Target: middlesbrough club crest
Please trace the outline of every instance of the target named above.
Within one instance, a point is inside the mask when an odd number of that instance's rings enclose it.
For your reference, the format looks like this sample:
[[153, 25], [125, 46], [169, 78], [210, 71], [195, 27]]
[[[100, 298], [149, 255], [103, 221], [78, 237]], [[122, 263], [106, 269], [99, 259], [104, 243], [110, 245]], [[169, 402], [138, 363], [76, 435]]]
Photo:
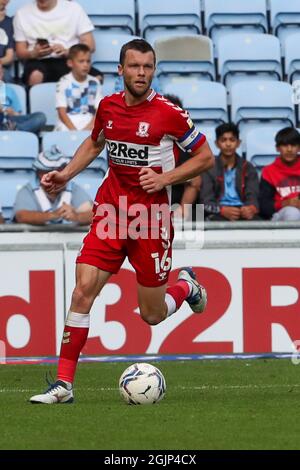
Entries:
[[137, 136], [142, 137], [147, 137], [149, 136], [148, 132], [150, 125], [150, 123], [146, 122], [139, 122], [138, 132], [137, 130], [136, 134]]

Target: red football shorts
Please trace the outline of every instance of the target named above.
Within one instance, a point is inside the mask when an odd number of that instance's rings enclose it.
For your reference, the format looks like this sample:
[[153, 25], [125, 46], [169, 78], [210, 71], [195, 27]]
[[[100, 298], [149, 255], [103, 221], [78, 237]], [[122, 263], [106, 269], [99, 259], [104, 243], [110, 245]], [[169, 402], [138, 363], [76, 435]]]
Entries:
[[94, 266], [104, 271], [116, 274], [119, 270], [127, 256], [129, 261], [136, 272], [137, 280], [140, 285], [148, 287], [156, 287], [164, 284], [168, 281], [169, 273], [171, 268], [172, 244], [174, 233], [172, 223], [168, 224], [168, 228], [162, 226], [155, 228], [145, 228], [141, 230], [141, 236], [135, 239], [125, 234], [128, 232], [127, 227], [114, 226], [114, 230], [110, 231], [109, 236], [103, 236], [104, 231], [101, 226], [101, 218], [95, 216], [89, 232], [84, 239], [82, 246], [75, 263], [83, 263]]

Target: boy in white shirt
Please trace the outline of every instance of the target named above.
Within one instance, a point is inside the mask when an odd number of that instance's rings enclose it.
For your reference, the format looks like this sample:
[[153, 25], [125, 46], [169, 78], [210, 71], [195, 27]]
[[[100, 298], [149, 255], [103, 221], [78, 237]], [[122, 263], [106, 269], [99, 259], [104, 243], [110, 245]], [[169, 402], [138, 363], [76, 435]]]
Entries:
[[90, 130], [93, 128], [94, 118], [99, 103], [102, 98], [102, 89], [98, 80], [89, 74], [91, 66], [91, 53], [89, 47], [84, 44], [77, 44], [70, 48], [67, 64], [70, 68], [71, 72], [63, 76], [59, 81], [57, 85], [56, 98], [56, 106], [59, 118], [55, 129], [60, 131], [69, 130]]

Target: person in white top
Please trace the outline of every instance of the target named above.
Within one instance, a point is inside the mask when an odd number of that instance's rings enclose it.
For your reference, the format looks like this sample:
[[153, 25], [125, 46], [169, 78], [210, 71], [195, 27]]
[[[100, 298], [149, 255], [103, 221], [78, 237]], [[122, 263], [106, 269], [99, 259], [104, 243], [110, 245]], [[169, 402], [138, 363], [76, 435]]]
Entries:
[[69, 53], [69, 57], [67, 63], [71, 70], [71, 72], [63, 76], [58, 83], [56, 94], [56, 106], [59, 118], [56, 126], [56, 130], [64, 131], [65, 130], [91, 130], [93, 127], [95, 114], [102, 96], [102, 88], [98, 80], [89, 74], [91, 66], [91, 54], [89, 48], [84, 44], [78, 44], [71, 47]]
[[75, 2], [66, 0], [36, 0], [25, 5], [18, 10], [13, 21], [17, 57], [25, 62], [24, 71], [24, 82], [30, 86], [47, 81], [57, 81], [63, 75], [69, 71], [66, 62], [69, 49], [71, 46], [80, 42], [87, 45], [93, 53], [95, 49], [95, 44], [92, 32], [94, 28], [89, 18], [80, 5]]

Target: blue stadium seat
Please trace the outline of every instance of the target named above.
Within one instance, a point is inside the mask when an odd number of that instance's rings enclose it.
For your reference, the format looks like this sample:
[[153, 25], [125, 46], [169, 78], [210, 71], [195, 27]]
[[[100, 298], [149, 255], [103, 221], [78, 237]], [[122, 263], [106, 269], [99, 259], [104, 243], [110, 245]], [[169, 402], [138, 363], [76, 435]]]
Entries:
[[212, 41], [208, 37], [199, 35], [192, 35], [190, 36], [184, 36], [180, 37], [176, 36], [155, 40], [154, 47], [156, 53], [157, 63], [157, 74], [162, 84], [164, 79], [168, 80], [169, 73], [176, 74], [196, 74], [200, 79], [215, 80], [215, 72]]
[[136, 38], [136, 36], [132, 36], [128, 34], [124, 33], [112, 33], [102, 34], [101, 30], [95, 30], [94, 34], [96, 46], [96, 50], [92, 56], [92, 62], [94, 67], [98, 67], [102, 73], [107, 74], [117, 74], [117, 67], [119, 63], [120, 50], [123, 44]]
[[281, 41], [288, 34], [291, 32], [298, 32], [300, 23], [300, 4], [299, 0], [269, 0], [270, 12], [270, 22], [273, 34], [277, 35]]
[[208, 35], [211, 36], [214, 42], [218, 43], [223, 36], [229, 32], [261, 32], [263, 33], [268, 31], [266, 4], [266, 0], [228, 0], [224, 1], [216, 0], [205, 0], [204, 5], [204, 25]]
[[219, 56], [218, 64], [219, 72], [222, 82], [226, 84], [229, 88], [238, 80], [242, 77], [248, 79], [252, 77], [261, 79], [263, 77], [269, 79], [281, 79], [282, 75], [280, 44], [279, 39], [271, 35], [250, 33], [242, 33], [238, 34], [229, 34], [223, 38], [219, 45], [218, 58]]
[[30, 172], [18, 170], [16, 171], [0, 171], [0, 204], [2, 207], [2, 212], [3, 216], [6, 221], [10, 221], [12, 215], [12, 211], [17, 192], [22, 187], [29, 181], [34, 183], [35, 179], [35, 172]]
[[[55, 144], [66, 157], [72, 158], [75, 152], [81, 143], [90, 135], [90, 131], [84, 130], [82, 131], [55, 131], [44, 133], [42, 140], [42, 146], [43, 150], [49, 150]], [[103, 175], [106, 173], [108, 165], [107, 160], [107, 152], [105, 148], [100, 155], [90, 164], [88, 168], [92, 168], [97, 169], [102, 171]]]
[[216, 139], [215, 132], [215, 128], [218, 126], [214, 123], [210, 124], [208, 123], [202, 124], [202, 122], [195, 121], [195, 126], [201, 133], [205, 135], [208, 143], [212, 151], [212, 152], [215, 156], [219, 154], [221, 152], [220, 151], [216, 145], [215, 141]]
[[266, 165], [272, 163], [278, 154], [275, 143], [275, 136], [279, 130], [286, 126], [279, 125], [275, 125], [261, 124], [262, 125], [253, 128], [247, 133], [246, 142], [246, 159], [259, 169]]
[[246, 137], [249, 131], [259, 123], [269, 123], [275, 126], [281, 127], [290, 126], [295, 124], [295, 114], [294, 105], [292, 101], [292, 87], [288, 83], [273, 81], [242, 81], [244, 82], [233, 84], [231, 91], [231, 120], [239, 125], [243, 147], [245, 150]]
[[30, 112], [44, 112], [47, 118], [46, 124], [51, 126], [55, 125], [57, 121], [56, 100], [56, 83], [50, 82], [48, 83], [46, 82], [35, 85], [30, 88], [29, 94], [29, 98]]
[[0, 131], [0, 169], [31, 169], [34, 160], [38, 154], [38, 139], [36, 135], [32, 133], [20, 131]]
[[103, 174], [95, 170], [89, 170], [89, 169], [84, 171], [78, 175], [74, 178], [74, 182], [80, 185], [90, 196], [92, 200], [94, 200], [98, 189], [103, 179]]
[[149, 36], [150, 31], [159, 28], [165, 28], [172, 29], [176, 28], [187, 31], [192, 31], [196, 34], [201, 32], [200, 4], [200, 0], [185, 0], [184, 2], [181, 0], [164, 0], [163, 2], [160, 0], [137, 0], [139, 30], [141, 35], [150, 41]]
[[162, 39], [174, 37], [191, 36], [195, 36], [195, 31], [192, 29], [182, 28], [178, 27], [174, 28], [158, 27], [157, 28], [149, 29], [148, 31], [146, 40], [154, 47], [155, 42]]
[[115, 90], [116, 84], [116, 82], [118, 78], [118, 75], [116, 74], [104, 74], [104, 80], [102, 86], [102, 92], [103, 96], [111, 95], [111, 94], [115, 93], [116, 89]]
[[27, 113], [26, 98], [26, 92], [24, 87], [23, 86], [11, 83], [10, 83], [6, 85], [13, 89], [17, 96], [20, 103], [21, 108], [21, 112], [22, 114], [26, 114]]
[[[31, 0], [10, 0], [6, 8], [7, 15], [13, 17], [18, 9], [22, 7], [23, 5], [31, 3]], [[33, 3], [33, 0], [32, 1]]]
[[88, 15], [92, 22], [97, 28], [105, 29], [117, 28], [117, 29], [134, 34], [135, 30], [135, 11], [134, 0], [115, 0], [111, 1], [103, 0], [76, 0], [83, 8]]
[[292, 88], [290, 84], [284, 82], [270, 81], [243, 81], [232, 86], [231, 93], [232, 106], [231, 108], [232, 116], [232, 121], [238, 123], [244, 120], [277, 120], [285, 122], [291, 125], [295, 125], [295, 115], [294, 106], [292, 100]]
[[291, 83], [295, 80], [300, 80], [300, 56], [299, 52], [300, 36], [300, 32], [296, 32], [288, 35], [285, 39], [284, 44], [285, 69], [286, 74], [289, 82]]
[[228, 121], [226, 88], [221, 84], [216, 82], [204, 81], [200, 82], [196, 80], [183, 77], [174, 77], [164, 84], [163, 91], [164, 94], [173, 94], [178, 96], [181, 100], [183, 104], [183, 107], [189, 111], [193, 120], [197, 121], [213, 121], [216, 125]]

